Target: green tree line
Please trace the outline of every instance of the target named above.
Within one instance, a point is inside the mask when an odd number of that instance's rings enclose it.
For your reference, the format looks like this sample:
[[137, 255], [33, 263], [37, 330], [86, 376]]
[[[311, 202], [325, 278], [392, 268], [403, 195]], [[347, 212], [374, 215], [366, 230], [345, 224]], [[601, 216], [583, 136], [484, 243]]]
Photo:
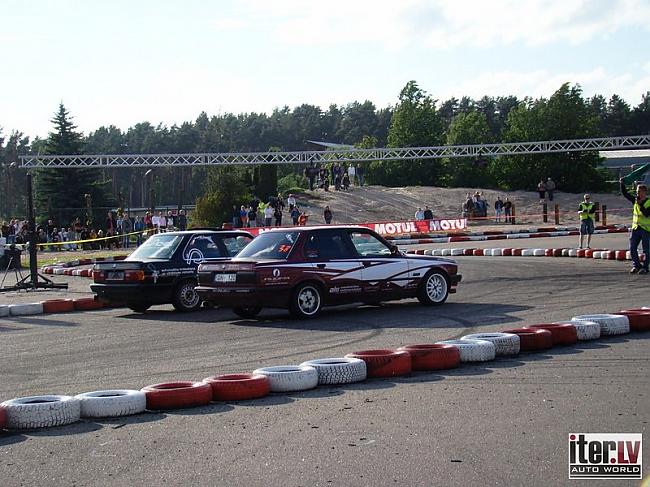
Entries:
[[[343, 106], [331, 105], [327, 110], [310, 104], [275, 109], [271, 114], [253, 113], [209, 115], [203, 111], [195, 120], [171, 126], [141, 122], [125, 130], [112, 126], [100, 127], [86, 135], [77, 133], [72, 118], [61, 104], [53, 120], [53, 130], [46, 139], [30, 139], [19, 131], [0, 137], [0, 178], [3, 196], [0, 200], [0, 216], [24, 215], [24, 171], [10, 165], [22, 154], [71, 153], [100, 154], [206, 152], [233, 152], [314, 149], [307, 140], [322, 140], [366, 147], [424, 146], [583, 138], [643, 134], [650, 133], [650, 91], [643, 95], [640, 104], [633, 107], [615, 94], [608, 100], [602, 96], [584, 97], [579, 85], [564, 84], [548, 98], [486, 97], [476, 100], [467, 97], [439, 101], [425, 91], [413, 80], [402, 89], [394, 106], [378, 108], [370, 101], [356, 102]], [[148, 168], [121, 168], [94, 170], [40, 170], [36, 176], [38, 213], [42, 215], [57, 210], [63, 219], [81, 215], [85, 206], [84, 194], [92, 194], [94, 206], [142, 207], [193, 203], [199, 198], [212, 197], [212, 205], [221, 206], [254, 194], [264, 199], [281, 189], [304, 185], [301, 166], [278, 166], [214, 168], [155, 168], [147, 175]], [[552, 177], [562, 189], [578, 191], [602, 189], [605, 180], [597, 153], [584, 152], [552, 155], [508, 156], [480, 160], [462, 159], [367, 163], [366, 171], [367, 183], [390, 186], [419, 185], [491, 187], [506, 189], [533, 189], [541, 177]], [[70, 179], [62, 172], [77, 173], [74, 193], [70, 191]]]

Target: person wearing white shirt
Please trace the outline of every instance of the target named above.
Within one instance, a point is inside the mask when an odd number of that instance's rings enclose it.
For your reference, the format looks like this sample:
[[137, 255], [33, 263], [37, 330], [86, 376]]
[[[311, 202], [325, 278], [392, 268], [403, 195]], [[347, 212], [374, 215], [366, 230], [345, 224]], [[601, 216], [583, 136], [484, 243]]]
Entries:
[[269, 228], [272, 224], [272, 220], [274, 211], [272, 207], [269, 204], [264, 210], [264, 226]]
[[423, 208], [418, 207], [417, 210], [414, 215], [416, 220], [424, 220], [424, 213], [422, 209]]
[[293, 195], [294, 194], [289, 194], [289, 196], [287, 199], [287, 203], [289, 206], [289, 210], [291, 211], [296, 204], [296, 200]]
[[351, 164], [348, 168], [347, 170], [349, 179], [351, 184], [354, 184], [355, 182], [356, 170], [355, 166]]
[[154, 213], [151, 219], [152, 221], [153, 228], [154, 228], [156, 233], [159, 233], [160, 231], [160, 217]]

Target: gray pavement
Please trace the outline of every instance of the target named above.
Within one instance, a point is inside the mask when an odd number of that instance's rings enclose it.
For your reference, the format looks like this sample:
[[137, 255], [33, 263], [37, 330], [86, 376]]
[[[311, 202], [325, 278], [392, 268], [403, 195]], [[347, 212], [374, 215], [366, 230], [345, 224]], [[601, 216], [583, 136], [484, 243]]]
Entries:
[[[265, 399], [101, 421], [86, 421], [66, 427], [0, 436], [0, 477], [3, 485], [189, 485], [304, 486], [327, 485], [572, 485], [567, 476], [567, 435], [571, 432], [647, 432], [650, 413], [650, 334], [635, 334], [457, 369], [390, 380], [371, 380], [351, 386], [321, 387], [309, 392], [270, 396]], [[250, 371], [260, 366], [298, 363], [308, 359], [337, 356], [357, 350], [426, 342], [535, 323], [568, 319], [577, 314], [608, 312], [650, 304], [648, 276], [628, 276], [626, 263], [563, 258], [459, 257], [463, 279], [458, 292], [441, 308], [424, 308], [413, 300], [375, 306], [328, 308], [318, 320], [293, 322], [283, 311], [263, 311], [261, 321], [238, 319], [226, 309], [179, 315], [169, 306], [156, 307], [144, 316], [122, 309], [32, 317], [0, 319], [0, 399], [47, 393], [73, 394], [105, 388], [136, 388], [166, 380], [197, 380], [220, 373]], [[541, 239], [508, 241], [508, 246], [541, 247]], [[502, 242], [471, 242], [472, 246], [500, 247]], [[648, 475], [650, 456], [644, 453], [645, 471]], [[639, 485], [635, 482], [618, 481], [615, 485]], [[561, 247], [559, 239], [551, 239], [553, 247]]]

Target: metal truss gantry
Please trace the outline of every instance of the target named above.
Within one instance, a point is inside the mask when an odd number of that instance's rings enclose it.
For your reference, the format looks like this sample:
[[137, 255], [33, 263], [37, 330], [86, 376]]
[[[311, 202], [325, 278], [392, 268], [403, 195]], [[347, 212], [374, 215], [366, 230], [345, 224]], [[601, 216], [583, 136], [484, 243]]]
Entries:
[[252, 165], [263, 164], [299, 164], [333, 162], [401, 161], [410, 160], [467, 157], [481, 157], [605, 150], [650, 148], [650, 135], [566, 140], [467, 145], [395, 148], [355, 149], [346, 148], [320, 151], [260, 152], [238, 153], [139, 154], [87, 155], [54, 155], [20, 156], [20, 167], [27, 168], [131, 167], [156, 166]]

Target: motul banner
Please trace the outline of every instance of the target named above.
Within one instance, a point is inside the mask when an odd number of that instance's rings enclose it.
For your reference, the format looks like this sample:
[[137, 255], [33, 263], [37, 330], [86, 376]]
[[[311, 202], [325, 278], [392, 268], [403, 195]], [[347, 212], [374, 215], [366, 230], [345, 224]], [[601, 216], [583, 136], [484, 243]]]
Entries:
[[[467, 227], [467, 218], [461, 218], [459, 219], [445, 219], [423, 220], [416, 220], [389, 222], [376, 222], [349, 224], [364, 227], [371, 229], [385, 237], [390, 237], [405, 234], [418, 233], [425, 234], [443, 231], [447, 232], [465, 230]], [[242, 229], [256, 235], [274, 227], [262, 228], [257, 227], [255, 228], [248, 228]]]

